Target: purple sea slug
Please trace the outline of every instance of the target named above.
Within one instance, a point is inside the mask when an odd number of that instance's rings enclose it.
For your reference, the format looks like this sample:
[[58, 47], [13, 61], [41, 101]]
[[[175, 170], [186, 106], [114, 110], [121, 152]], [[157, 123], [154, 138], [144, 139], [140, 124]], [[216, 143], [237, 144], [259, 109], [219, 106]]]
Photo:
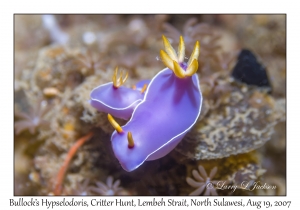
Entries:
[[139, 167], [145, 160], [154, 160], [162, 157], [169, 153], [177, 145], [196, 122], [200, 114], [202, 102], [202, 96], [199, 81], [196, 72], [198, 68], [198, 59], [200, 51], [200, 43], [197, 41], [191, 56], [187, 62], [184, 61], [185, 55], [185, 45], [182, 36], [180, 38], [178, 51], [178, 55], [169, 42], [163, 35], [163, 41], [166, 51], [160, 50], [160, 56], [163, 62], [168, 67], [161, 71], [153, 78], [148, 86], [144, 97], [141, 101], [137, 100], [136, 103], [140, 103], [135, 108], [130, 119], [127, 124], [121, 127], [113, 118], [109, 113], [108, 118], [115, 130], [112, 135], [111, 140], [114, 153], [123, 168], [127, 171], [132, 171]]
[[118, 78], [117, 80], [118, 68], [116, 68], [111, 82], [103, 85], [98, 86], [97, 88], [93, 89], [90, 95], [91, 98], [90, 103], [93, 107], [100, 111], [104, 112], [109, 113], [114, 116], [123, 119], [128, 120], [131, 116], [135, 107], [141, 102], [144, 97], [144, 93], [146, 89], [149, 82], [148, 80], [142, 81], [135, 86], [135, 89], [133, 89], [122, 86], [128, 77], [128, 72], [123, 79], [123, 72], [121, 72], [119, 80]]
[[145, 88], [149, 85], [150, 81], [151, 80], [142, 80], [140, 81], [135, 85], [133, 87], [134, 90], [142, 91], [146, 89]]

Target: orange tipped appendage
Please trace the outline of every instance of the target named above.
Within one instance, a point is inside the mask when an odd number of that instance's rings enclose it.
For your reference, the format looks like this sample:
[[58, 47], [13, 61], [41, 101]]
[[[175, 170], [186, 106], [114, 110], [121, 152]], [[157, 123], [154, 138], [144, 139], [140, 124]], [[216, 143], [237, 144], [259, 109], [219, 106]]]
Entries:
[[108, 115], [108, 119], [111, 124], [118, 133], [122, 133], [123, 131], [121, 127], [114, 119], [109, 113]]
[[143, 93], [146, 91], [148, 85], [146, 84], [144, 84], [144, 85], [140, 92]]
[[124, 84], [128, 77], [128, 71], [126, 74], [124, 78], [123, 77], [123, 71], [121, 71], [120, 76], [121, 77], [117, 78], [118, 72], [118, 67], [116, 67], [116, 68], [113, 75], [112, 79], [113, 85], [116, 89], [117, 88]]
[[[180, 36], [179, 41], [178, 52], [178, 56], [176, 53], [174, 49], [171, 45], [167, 38], [163, 35], [162, 37], [164, 46], [166, 51], [162, 50], [160, 52], [160, 56], [163, 63], [170, 69], [171, 69], [178, 78], [182, 78], [189, 77], [196, 73], [198, 69], [198, 59], [200, 52], [200, 45], [199, 41], [196, 42], [193, 51], [189, 60], [187, 64], [181, 65], [180, 64], [184, 63], [185, 51], [185, 45], [184, 40], [182, 36]], [[182, 67], [182, 66], [186, 66], [187, 67]]]
[[128, 132], [127, 136], [128, 142], [128, 146], [129, 148], [133, 148], [134, 146], [134, 141], [132, 137], [132, 133], [130, 132]]

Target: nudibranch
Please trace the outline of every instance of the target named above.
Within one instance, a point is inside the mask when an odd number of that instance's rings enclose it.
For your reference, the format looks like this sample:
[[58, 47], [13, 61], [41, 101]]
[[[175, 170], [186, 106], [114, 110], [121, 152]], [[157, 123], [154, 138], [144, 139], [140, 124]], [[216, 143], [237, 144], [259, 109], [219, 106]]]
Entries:
[[135, 85], [133, 87], [134, 90], [137, 90], [141, 92], [142, 93], [144, 93], [146, 89], [150, 82], [150, 80], [142, 80], [140, 81]]
[[178, 51], [178, 55], [171, 45], [167, 38], [163, 36], [163, 42], [165, 47], [165, 51], [161, 50], [160, 56], [163, 62], [167, 67], [161, 71], [153, 78], [148, 86], [143, 99], [135, 108], [129, 121], [123, 126], [118, 125], [114, 120], [111, 115], [108, 116], [109, 120], [116, 130], [112, 135], [111, 140], [114, 153], [124, 170], [128, 171], [132, 171], [139, 167], [144, 161], [153, 160], [163, 157], [176, 147], [176, 146], [196, 122], [200, 114], [202, 103], [202, 96], [198, 76], [195, 74], [198, 68], [198, 59], [200, 51], [200, 45], [197, 40], [194, 49], [187, 63], [184, 61], [185, 55], [185, 45], [182, 35], [180, 38]]
[[118, 118], [128, 120], [131, 116], [135, 107], [141, 102], [145, 95], [145, 91], [149, 82], [148, 80], [143, 82], [140, 88], [141, 84], [139, 83], [135, 86], [139, 88], [133, 88], [133, 89], [122, 86], [128, 77], [128, 73], [124, 76], [122, 71], [119, 78], [117, 78], [118, 72], [118, 67], [116, 67], [114, 74], [112, 78], [112, 82], [99, 86], [92, 90], [90, 97], [91, 97], [90, 104], [99, 111], [108, 113]]

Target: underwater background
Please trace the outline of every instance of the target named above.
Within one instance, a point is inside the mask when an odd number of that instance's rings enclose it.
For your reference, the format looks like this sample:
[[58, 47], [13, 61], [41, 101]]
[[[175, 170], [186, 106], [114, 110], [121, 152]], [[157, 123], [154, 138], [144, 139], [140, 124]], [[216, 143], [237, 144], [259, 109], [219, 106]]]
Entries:
[[[286, 15], [14, 15], [14, 195], [194, 195], [286, 195]], [[146, 162], [133, 172], [125, 172], [115, 157], [111, 147], [110, 137], [114, 130], [107, 120], [107, 114], [98, 111], [89, 104], [90, 92], [96, 87], [111, 81], [116, 66], [130, 74], [124, 86], [131, 87], [139, 81], [152, 78], [164, 68], [158, 53], [163, 49], [162, 35], [166, 36], [174, 47], [177, 47], [180, 34], [184, 37], [187, 55], [191, 54], [196, 40], [201, 42], [198, 73], [203, 99], [202, 109], [198, 121], [174, 150], [161, 159]], [[208, 182], [214, 183], [214, 189], [205, 188]], [[224, 189], [225, 186], [238, 186], [236, 190]], [[125, 120], [116, 119], [120, 125], [127, 124]], [[271, 187], [259, 189], [259, 185]], [[247, 189], [242, 186], [247, 182]]]

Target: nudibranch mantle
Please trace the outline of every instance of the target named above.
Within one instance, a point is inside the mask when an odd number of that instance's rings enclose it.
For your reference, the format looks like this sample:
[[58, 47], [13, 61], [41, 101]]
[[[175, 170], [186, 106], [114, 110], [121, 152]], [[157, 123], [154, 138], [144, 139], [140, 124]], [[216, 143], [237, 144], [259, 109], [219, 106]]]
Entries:
[[139, 88], [135, 90], [122, 86], [122, 84], [126, 81], [127, 75], [122, 80], [122, 72], [120, 78], [116, 80], [117, 71], [117, 67], [113, 76], [113, 82], [108, 83], [99, 86], [93, 89], [90, 95], [91, 101], [90, 99], [90, 104], [99, 111], [109, 113], [114, 116], [123, 119], [128, 120], [131, 116], [135, 107], [141, 102], [145, 94], [141, 92]]
[[144, 96], [140, 91], [131, 89], [126, 87], [122, 86], [117, 89], [113, 88], [112, 82], [99, 86], [92, 90], [90, 97], [91, 97], [90, 104], [95, 108], [100, 111], [112, 114], [114, 116], [119, 118], [126, 119], [125, 120], [130, 118], [134, 109], [142, 100]]
[[[154, 160], [162, 157], [169, 153], [180, 141], [196, 122], [200, 114], [202, 102], [202, 97], [199, 80], [197, 74], [194, 74], [190, 77], [183, 78], [178, 78], [169, 68], [165, 68], [152, 79], [146, 91], [145, 96], [142, 102], [138, 104], [133, 113], [131, 118], [126, 125], [122, 126], [123, 133], [114, 132], [111, 138], [113, 150], [115, 155], [124, 169], [127, 171], [132, 171], [139, 167], [145, 160]], [[134, 147], [128, 147], [128, 142], [127, 140], [128, 132], [130, 132], [134, 141]]]

